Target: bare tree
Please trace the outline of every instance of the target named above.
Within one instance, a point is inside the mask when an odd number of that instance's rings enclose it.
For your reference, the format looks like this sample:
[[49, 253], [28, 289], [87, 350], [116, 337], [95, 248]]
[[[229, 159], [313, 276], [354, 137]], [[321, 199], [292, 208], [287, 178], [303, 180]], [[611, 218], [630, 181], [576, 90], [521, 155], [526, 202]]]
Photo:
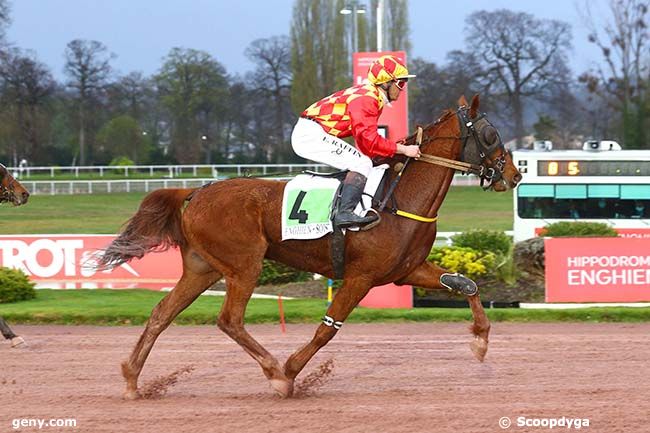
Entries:
[[55, 89], [55, 82], [48, 68], [36, 59], [33, 53], [26, 53], [16, 48], [13, 48], [0, 52], [0, 83], [2, 87], [2, 109], [14, 127], [10, 151], [12, 155], [14, 165], [17, 165], [19, 156], [27, 158], [32, 162], [37, 161], [42, 155], [41, 149], [47, 128], [45, 119], [48, 101]]
[[87, 161], [86, 148], [86, 129], [88, 105], [94, 96], [104, 90], [112, 70], [109, 62], [116, 56], [109, 52], [106, 46], [97, 41], [76, 39], [68, 43], [65, 53], [66, 61], [64, 69], [69, 78], [68, 86], [76, 92], [77, 98], [79, 122], [79, 161], [81, 165], [85, 165]]
[[515, 134], [519, 145], [524, 134], [524, 98], [540, 96], [549, 84], [568, 81], [567, 53], [571, 46], [571, 33], [569, 24], [556, 20], [538, 19], [528, 13], [520, 13], [502, 9], [493, 12], [479, 11], [471, 14], [466, 20], [467, 50], [481, 62], [485, 72], [482, 77], [483, 85], [493, 93], [504, 95], [513, 112]]
[[145, 79], [141, 72], [132, 72], [120, 78], [115, 82], [110, 84], [108, 90], [112, 107], [120, 114], [127, 114], [136, 120], [141, 121], [144, 114], [145, 107], [147, 106], [152, 94], [152, 86], [149, 80]]
[[246, 50], [246, 56], [255, 63], [256, 67], [252, 77], [253, 87], [266, 99], [271, 99], [274, 108], [275, 122], [274, 134], [276, 150], [275, 154], [279, 158], [275, 158], [279, 163], [291, 151], [288, 142], [285, 138], [285, 132], [287, 128], [288, 119], [292, 117], [291, 113], [290, 100], [291, 64], [287, 61], [290, 57], [290, 42], [287, 36], [276, 36], [271, 38], [255, 40]]
[[[384, 0], [383, 26], [382, 37], [382, 50], [391, 50], [395, 51], [399, 50], [410, 51], [411, 47], [410, 34], [410, 30], [408, 18], [408, 0]], [[377, 9], [379, 0], [370, 0], [370, 13], [366, 14], [369, 20], [369, 31], [370, 35], [368, 45], [371, 51], [377, 51]]]
[[447, 55], [451, 60], [448, 64], [440, 66], [420, 58], [416, 58], [409, 62], [409, 70], [417, 75], [417, 79], [409, 84], [410, 113], [413, 121], [417, 124], [427, 124], [437, 119], [444, 109], [454, 106], [461, 95], [471, 95], [478, 92], [478, 84], [474, 78], [477, 69], [469, 67], [467, 60], [471, 60], [462, 55], [458, 61], [454, 59], [460, 52], [452, 52]]
[[315, 101], [351, 83], [349, 60], [350, 54], [346, 46], [345, 17], [338, 12], [345, 6], [344, 0], [295, 0], [291, 28], [291, 65], [293, 81], [291, 88], [291, 96], [292, 106], [295, 112], [299, 113]]
[[224, 115], [228, 104], [226, 69], [207, 52], [191, 49], [173, 48], [165, 58], [159, 73], [155, 78], [163, 106], [167, 109], [171, 122], [171, 139], [172, 153], [179, 163], [198, 163], [203, 152], [205, 162], [211, 163], [213, 158], [212, 152], [215, 145], [219, 146], [223, 123], [217, 120]]
[[5, 42], [5, 33], [7, 28], [11, 22], [10, 13], [10, 3], [6, 0], [0, 0], [0, 48]]
[[622, 136], [626, 146], [632, 148], [648, 146], [644, 123], [647, 122], [649, 98], [650, 74], [648, 49], [650, 38], [648, 28], [650, 21], [648, 14], [650, 7], [650, 0], [610, 0], [609, 7], [611, 14], [611, 21], [598, 25], [591, 14], [588, 2], [585, 6], [586, 13], [585, 20], [590, 29], [589, 41], [599, 47], [605, 60], [604, 64], [580, 76], [580, 81], [586, 84], [589, 91], [603, 98], [621, 114]]

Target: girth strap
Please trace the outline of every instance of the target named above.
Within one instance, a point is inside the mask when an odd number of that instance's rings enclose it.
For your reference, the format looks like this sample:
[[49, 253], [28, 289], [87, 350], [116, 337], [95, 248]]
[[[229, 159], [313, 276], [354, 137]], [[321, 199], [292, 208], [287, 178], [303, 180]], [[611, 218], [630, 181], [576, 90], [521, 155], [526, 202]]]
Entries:
[[396, 215], [422, 222], [431, 223], [435, 222], [438, 218], [437, 216], [432, 218], [428, 217], [425, 217], [404, 211], [397, 209], [395, 209], [393, 213]]

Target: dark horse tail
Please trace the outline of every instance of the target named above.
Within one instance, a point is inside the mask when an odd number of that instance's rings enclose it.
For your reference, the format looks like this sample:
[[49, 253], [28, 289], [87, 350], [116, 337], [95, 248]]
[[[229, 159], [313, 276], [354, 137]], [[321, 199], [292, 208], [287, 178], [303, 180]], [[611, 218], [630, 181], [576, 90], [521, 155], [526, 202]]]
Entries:
[[109, 269], [129, 261], [133, 258], [141, 258], [147, 253], [153, 251], [164, 251], [171, 247], [184, 246], [186, 242], [182, 229], [181, 222], [183, 204], [195, 189], [159, 189], [148, 194], [142, 202], [137, 212], [127, 223], [123, 231], [103, 252], [97, 259], [96, 269]]

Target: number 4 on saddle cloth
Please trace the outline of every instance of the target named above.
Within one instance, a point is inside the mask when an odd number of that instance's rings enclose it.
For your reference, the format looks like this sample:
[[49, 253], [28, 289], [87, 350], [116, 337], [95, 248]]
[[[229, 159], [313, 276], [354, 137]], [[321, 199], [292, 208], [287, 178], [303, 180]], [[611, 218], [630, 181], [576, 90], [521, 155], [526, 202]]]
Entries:
[[[319, 238], [333, 232], [332, 213], [337, 191], [340, 187], [341, 181], [335, 176], [326, 176], [307, 174], [300, 174], [286, 184], [283, 197], [282, 212], [282, 240], [297, 239], [303, 240]], [[372, 206], [372, 199], [380, 184], [388, 164], [383, 164], [372, 169], [367, 180], [361, 202], [356, 206], [355, 213], [360, 216], [364, 216]], [[354, 231], [360, 229], [357, 227], [347, 229]]]

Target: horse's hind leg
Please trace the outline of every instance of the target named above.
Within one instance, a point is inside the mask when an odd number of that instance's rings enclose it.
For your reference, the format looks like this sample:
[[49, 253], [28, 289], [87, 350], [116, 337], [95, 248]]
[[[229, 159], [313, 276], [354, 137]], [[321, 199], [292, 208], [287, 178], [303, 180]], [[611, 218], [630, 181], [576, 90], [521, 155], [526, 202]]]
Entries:
[[258, 362], [273, 389], [282, 397], [289, 397], [293, 391], [293, 382], [286, 378], [277, 359], [271, 354], [244, 329], [244, 316], [246, 307], [256, 285], [262, 264], [262, 259], [260, 258], [257, 270], [254, 265], [247, 266], [245, 272], [241, 272], [234, 276], [226, 277], [227, 293], [217, 321], [219, 328], [236, 342], [254, 359]]
[[[474, 282], [465, 277], [449, 277], [448, 271], [434, 264], [428, 262], [424, 262], [410, 274], [404, 278], [395, 282], [398, 284], [406, 284], [429, 289], [439, 289], [452, 290], [467, 297], [472, 312], [474, 323], [470, 329], [476, 338], [470, 344], [470, 348], [477, 359], [482, 362], [484, 360], [488, 347], [488, 339], [490, 328], [490, 323], [486, 315], [481, 302], [478, 290]], [[440, 281], [443, 274], [448, 274], [446, 277], [447, 287]], [[450, 284], [457, 287], [448, 287]]]
[[195, 254], [191, 252], [184, 255], [184, 270], [181, 278], [171, 292], [166, 295], [154, 308], [145, 328], [131, 354], [128, 360], [122, 363], [122, 374], [127, 383], [126, 390], [124, 395], [125, 399], [134, 399], [139, 397], [137, 386], [138, 378], [153, 345], [161, 332], [165, 330], [178, 314], [186, 308], [205, 290], [221, 278], [221, 274], [215, 271], [205, 262]]

